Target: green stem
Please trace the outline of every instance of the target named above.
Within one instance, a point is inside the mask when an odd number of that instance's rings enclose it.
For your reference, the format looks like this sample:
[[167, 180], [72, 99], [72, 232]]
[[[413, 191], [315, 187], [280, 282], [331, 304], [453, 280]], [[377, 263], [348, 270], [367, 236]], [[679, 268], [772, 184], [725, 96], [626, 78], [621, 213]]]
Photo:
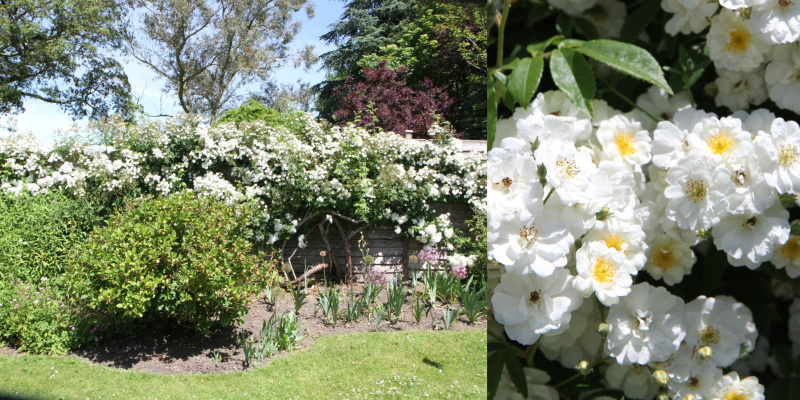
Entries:
[[[606, 339], [607, 338], [603, 337], [599, 344], [596, 354], [594, 362], [597, 363], [602, 359], [603, 355], [603, 347], [606, 343]], [[599, 311], [601, 315], [601, 322], [606, 324], [605, 306], [596, 298], [597, 302], [595, 303], [598, 305]]]
[[541, 341], [541, 335], [534, 344], [528, 347], [526, 355], [527, 357], [527, 362], [528, 366], [532, 368], [534, 365], [533, 360], [534, 356], [538, 349], [540, 341]]
[[[511, 0], [504, 0], [504, 4], [501, 23], [498, 29], [498, 37], [497, 68], [498, 71], [502, 71], [504, 52], [504, 33], [508, 17], [508, 13], [511, 5]], [[495, 79], [494, 86], [495, 84], [496, 102], [499, 106], [503, 97], [502, 89], [502, 85]]]
[[554, 192], [555, 189], [553, 188], [552, 187], [550, 191], [547, 195], [543, 202], [543, 205], [547, 203], [548, 200]]
[[511, 5], [511, 0], [504, 0], [504, 2], [502, 18], [498, 33], [498, 42], [497, 65], [497, 69], [502, 70], [504, 51], [504, 33], [508, 17], [508, 13]]
[[619, 97], [624, 101], [645, 114], [655, 122], [660, 122], [660, 120], [647, 111], [642, 108], [626, 96], [617, 90], [605, 80], [601, 76], [596, 77], [602, 82], [603, 82], [610, 91], [615, 94]]
[[596, 363], [602, 360], [603, 356], [603, 348], [606, 343], [606, 339], [604, 338], [603, 337], [599, 344], [594, 362], [595, 363]]
[[598, 309], [601, 315], [601, 322], [607, 322], [606, 319], [606, 312], [605, 314], [606, 308], [599, 299], [595, 297], [596, 303], [598, 307]]

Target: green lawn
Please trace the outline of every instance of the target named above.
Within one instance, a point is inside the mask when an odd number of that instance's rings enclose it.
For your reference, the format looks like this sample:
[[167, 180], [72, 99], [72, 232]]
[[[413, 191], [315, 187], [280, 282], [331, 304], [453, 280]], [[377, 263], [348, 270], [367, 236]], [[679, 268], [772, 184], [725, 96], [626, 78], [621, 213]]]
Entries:
[[434, 399], [457, 398], [475, 399], [486, 398], [486, 330], [440, 332], [424, 331], [335, 335], [322, 337], [306, 351], [299, 351], [256, 369], [232, 374], [166, 376], [101, 367], [72, 357], [30, 356], [0, 356], [0, 397], [31, 399], [224, 399], [252, 398], [263, 399], [322, 399], [429, 398]]

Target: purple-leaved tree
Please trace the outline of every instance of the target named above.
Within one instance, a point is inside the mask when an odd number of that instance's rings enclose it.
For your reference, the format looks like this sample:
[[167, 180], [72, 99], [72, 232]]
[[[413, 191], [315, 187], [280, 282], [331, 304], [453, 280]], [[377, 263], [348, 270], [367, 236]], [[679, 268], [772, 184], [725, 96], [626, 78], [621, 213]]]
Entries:
[[[420, 85], [419, 91], [408, 86], [405, 79], [408, 70], [405, 66], [394, 70], [388, 68], [383, 61], [377, 69], [365, 68], [362, 75], [363, 81], [355, 83], [352, 77], [348, 79], [342, 89], [336, 89], [343, 94], [343, 100], [339, 108], [334, 114], [344, 124], [353, 123], [358, 126], [373, 130], [393, 131], [402, 135], [407, 130], [412, 130], [414, 138], [427, 138], [427, 130], [438, 118], [443, 122], [451, 118], [454, 110], [454, 100], [449, 97], [445, 87], [436, 87], [426, 77]], [[463, 136], [457, 132], [456, 137]]]

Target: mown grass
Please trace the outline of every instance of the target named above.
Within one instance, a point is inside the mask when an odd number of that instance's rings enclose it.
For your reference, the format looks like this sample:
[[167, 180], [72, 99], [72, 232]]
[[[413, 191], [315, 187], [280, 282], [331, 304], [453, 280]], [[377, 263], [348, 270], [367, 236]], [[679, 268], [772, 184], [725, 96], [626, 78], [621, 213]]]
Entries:
[[264, 366], [252, 370], [230, 374], [206, 375], [199, 374], [167, 376], [115, 369], [94, 365], [73, 357], [31, 356], [0, 356], [0, 398], [33, 399], [230, 399], [248, 398], [269, 399], [405, 399], [486, 398], [486, 330], [438, 332], [425, 331], [332, 335], [321, 338], [306, 351], [298, 351]]

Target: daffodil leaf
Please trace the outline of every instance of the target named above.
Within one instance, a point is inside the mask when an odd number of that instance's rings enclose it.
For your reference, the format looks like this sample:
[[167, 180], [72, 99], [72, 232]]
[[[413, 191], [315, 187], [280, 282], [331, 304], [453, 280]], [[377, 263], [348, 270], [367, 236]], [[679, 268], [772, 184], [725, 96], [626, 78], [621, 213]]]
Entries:
[[516, 67], [509, 77], [508, 82], [508, 91], [513, 97], [517, 103], [521, 104], [523, 108], [527, 109], [532, 98], [540, 82], [543, 69], [543, 59], [540, 57], [522, 58]]
[[662, 70], [657, 60], [649, 53], [645, 50], [637, 46], [631, 44], [610, 40], [600, 39], [586, 42], [574, 50], [607, 65], [619, 71], [662, 88], [670, 94], [674, 93], [666, 81]]
[[584, 110], [592, 117], [593, 113], [591, 102], [594, 97], [596, 89], [594, 74], [590, 66], [584, 57], [569, 48], [563, 48], [558, 50], [554, 50], [550, 59], [550, 68], [552, 77], [554, 82], [568, 97], [576, 106]]

